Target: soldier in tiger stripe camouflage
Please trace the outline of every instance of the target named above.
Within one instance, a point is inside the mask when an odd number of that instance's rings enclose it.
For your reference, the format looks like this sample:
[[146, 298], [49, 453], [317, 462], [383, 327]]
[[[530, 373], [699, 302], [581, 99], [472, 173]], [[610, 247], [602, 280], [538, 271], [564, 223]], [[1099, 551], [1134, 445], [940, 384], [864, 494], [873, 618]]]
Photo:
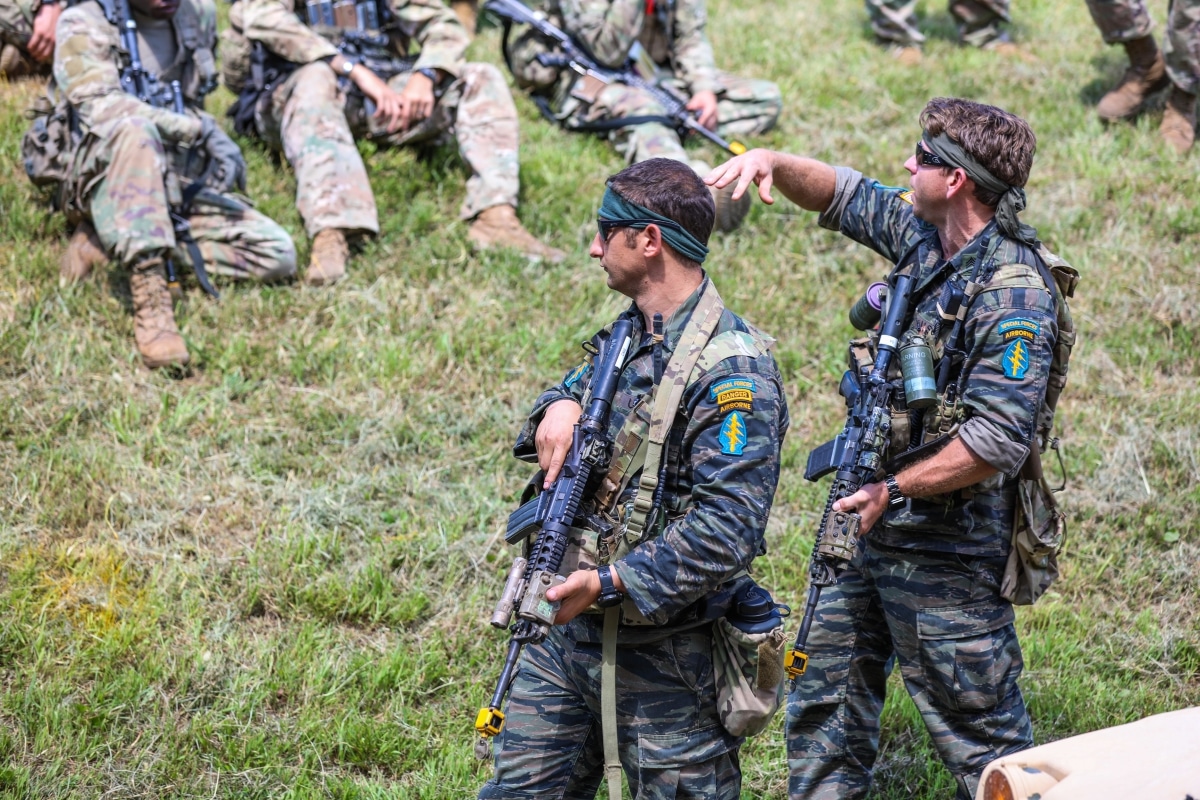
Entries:
[[[921, 114], [922, 136], [904, 166], [911, 176], [909, 190], [885, 186], [851, 169], [767, 151], [752, 151], [713, 171], [707, 181], [743, 192], [754, 182], [767, 203], [773, 187], [805, 209], [821, 212], [820, 224], [865, 245], [914, 275], [904, 339], [918, 333], [931, 345], [935, 376], [944, 358], [951, 359], [945, 392], [931, 410], [916, 411], [897, 401], [889, 458], [920, 442], [906, 430], [944, 437], [941, 449], [834, 504], [833, 510], [857, 512], [863, 518], [856, 553], [835, 584], [823, 589], [808, 644], [810, 661], [789, 695], [787, 722], [790, 799], [866, 797], [880, 742], [880, 720], [888, 675], [897, 666], [941, 757], [957, 782], [957, 800], [973, 799], [982, 771], [991, 760], [1032, 745], [1031, 724], [1018, 683], [1023, 666], [1012, 606], [1000, 593], [1013, 529], [1018, 474], [1037, 441], [1035, 432], [1058, 333], [1054, 291], [1042, 278], [1044, 253], [1033, 229], [1018, 220], [1036, 143], [1025, 121], [1000, 109], [959, 99], [934, 98]], [[969, 283], [983, 286], [969, 301], [956, 343], [949, 340], [954, 325], [944, 316]], [[955, 423], [930, 431], [934, 418]]]
[[[737, 800], [742, 785], [737, 752], [744, 739], [723, 728], [714, 667], [714, 611], [764, 548], [763, 535], [779, 476], [781, 440], [790, 424], [780, 374], [769, 348], [773, 341], [728, 310], [721, 310], [709, 340], [685, 335], [694, 317], [708, 319], [715, 291], [701, 266], [715, 213], [709, 191], [690, 168], [674, 160], [654, 159], [635, 164], [611, 179], [591, 252], [608, 274], [608, 285], [634, 301], [620, 317], [634, 321], [635, 341], [619, 379], [608, 425], [617, 443], [614, 464], [595, 501], [616, 523], [612, 536], [573, 528], [574, 542], [562, 569], [568, 580], [546, 596], [562, 603], [546, 641], [525, 648], [505, 711], [508, 722], [496, 740], [495, 774], [478, 795], [488, 800], [540, 797], [594, 798], [604, 771], [600, 714], [603, 610], [595, 605], [602, 591], [599, 566], [609, 568], [613, 587], [622, 594], [616, 649], [616, 718], [619, 758], [633, 796], [644, 799]], [[661, 515], [632, 543], [625, 527], [641, 474], [637, 442], [646, 438], [656, 385], [673, 386], [671, 366], [676, 352], [699, 349], [699, 359], [672, 417], [663, 453]], [[518, 458], [539, 462], [548, 488], [561, 467], [592, 376], [590, 356], [538, 398], [513, 451]], [[609, 337], [610, 325], [590, 340], [589, 354]], [[655, 314], [662, 315], [661, 337], [653, 335]]]

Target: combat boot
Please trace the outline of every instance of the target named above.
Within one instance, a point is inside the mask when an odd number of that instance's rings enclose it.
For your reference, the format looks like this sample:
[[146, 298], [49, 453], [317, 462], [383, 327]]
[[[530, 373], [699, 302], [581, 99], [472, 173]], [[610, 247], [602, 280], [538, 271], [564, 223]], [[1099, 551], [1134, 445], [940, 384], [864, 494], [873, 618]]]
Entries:
[[68, 243], [67, 249], [60, 258], [60, 285], [64, 286], [84, 280], [89, 277], [94, 268], [104, 266], [108, 260], [106, 253], [90, 221], [84, 220], [77, 225]]
[[473, 39], [477, 30], [478, 4], [478, 0], [451, 0], [450, 4], [452, 9], [467, 32]]
[[732, 196], [737, 183], [732, 183], [720, 190], [713, 186], [708, 186], [715, 205], [715, 217], [714, 226], [717, 231], [727, 233], [737, 229], [741, 225], [748, 213], [751, 205], [750, 191], [744, 192], [740, 199], [734, 200]]
[[498, 247], [508, 247], [519, 251], [532, 258], [544, 259], [552, 263], [561, 263], [567, 255], [562, 251], [548, 246], [539, 241], [523, 227], [516, 214], [514, 207], [510, 205], [496, 205], [483, 210], [470, 224], [468, 230], [468, 239], [481, 249], [488, 249]]
[[1152, 36], [1148, 35], [1123, 44], [1131, 62], [1120, 83], [1103, 97], [1097, 107], [1098, 117], [1107, 122], [1114, 122], [1132, 117], [1138, 112], [1147, 98], [1167, 85], [1168, 81], [1163, 57]]
[[333, 228], [328, 228], [318, 232], [313, 240], [309, 266], [304, 277], [304, 283], [316, 287], [333, 284], [344, 277], [349, 256], [349, 246], [343, 230]]
[[1160, 127], [1160, 131], [1164, 139], [1181, 156], [1191, 149], [1195, 137], [1196, 107], [1196, 95], [1187, 93], [1175, 86], [1170, 93]]
[[134, 330], [137, 347], [146, 366], [151, 369], [174, 365], [179, 366], [187, 365], [190, 359], [185, 343], [177, 328], [171, 300], [167, 285], [163, 258], [151, 257], [142, 260], [135, 265], [131, 277], [131, 291], [134, 309]]
[[31, 75], [38, 71], [36, 63], [17, 47], [6, 43], [0, 43], [0, 75], [10, 80]]

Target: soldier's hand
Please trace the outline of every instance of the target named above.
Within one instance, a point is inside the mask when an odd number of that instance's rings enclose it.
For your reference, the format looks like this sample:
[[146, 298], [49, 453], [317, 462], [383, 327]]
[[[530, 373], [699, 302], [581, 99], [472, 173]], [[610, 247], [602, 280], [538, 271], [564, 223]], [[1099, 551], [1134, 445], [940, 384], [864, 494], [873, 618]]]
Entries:
[[865, 485], [858, 491], [852, 495], [835, 502], [832, 508], [836, 511], [857, 513], [861, 517], [860, 530], [862, 534], [868, 533], [878, 521], [886, 509], [888, 501], [888, 492], [886, 486], [882, 483], [872, 483]]
[[351, 74], [351, 78], [366, 97], [373, 101], [376, 107], [374, 118], [379, 121], [389, 134], [400, 130], [405, 118], [404, 105], [400, 94], [396, 92], [376, 74], [360, 64], [355, 67]]
[[736, 181], [737, 183], [732, 196], [734, 200], [740, 199], [752, 182], [757, 185], [760, 199], [767, 204], [774, 204], [774, 199], [769, 192], [773, 183], [774, 152], [763, 149], [754, 149], [740, 156], [735, 157], [712, 170], [704, 179], [706, 184], [721, 189]]
[[718, 120], [718, 101], [715, 93], [711, 91], [702, 91], [694, 94], [685, 106], [689, 110], [699, 112], [697, 120], [700, 125], [709, 130], [715, 130]]
[[535, 447], [537, 451], [539, 467], [546, 473], [543, 488], [549, 488], [558, 475], [572, 444], [575, 424], [582, 414], [582, 408], [575, 400], [563, 399], [555, 402], [546, 408], [535, 433]]
[[39, 62], [49, 61], [53, 56], [55, 44], [55, 35], [57, 23], [62, 11], [62, 3], [44, 4], [39, 9], [34, 19], [32, 33], [28, 47], [30, 55]]
[[220, 127], [210, 115], [204, 114], [202, 118], [201, 133], [196, 145], [207, 154], [207, 167], [200, 180], [218, 192], [226, 192], [236, 188], [241, 191], [245, 191], [246, 181], [246, 165], [239, 147]]
[[402, 114], [401, 130], [406, 130], [428, 118], [432, 112], [435, 101], [433, 83], [425, 74], [413, 72], [410, 76], [408, 83], [400, 94]]

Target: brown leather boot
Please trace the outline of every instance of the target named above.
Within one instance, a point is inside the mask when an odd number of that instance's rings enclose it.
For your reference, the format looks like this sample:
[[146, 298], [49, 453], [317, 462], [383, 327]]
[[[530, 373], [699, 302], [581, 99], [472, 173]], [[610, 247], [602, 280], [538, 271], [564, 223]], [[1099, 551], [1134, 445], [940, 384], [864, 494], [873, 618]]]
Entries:
[[1166, 141], [1180, 155], [1187, 153], [1192, 147], [1195, 137], [1196, 107], [1196, 95], [1186, 93], [1175, 86], [1169, 96], [1160, 128], [1160, 132]]
[[349, 246], [343, 230], [333, 228], [328, 228], [318, 232], [313, 240], [309, 266], [304, 276], [304, 282], [311, 286], [324, 286], [332, 284], [343, 278], [346, 270], [346, 263], [349, 257]]
[[731, 184], [722, 189], [718, 189], [710, 185], [709, 189], [715, 203], [715, 217], [714, 226], [717, 231], [727, 233], [737, 229], [743, 222], [749, 211], [751, 203], [750, 191], [743, 193], [742, 197], [736, 201], [731, 198], [736, 184]]
[[1114, 122], [1135, 116], [1148, 97], [1166, 86], [1168, 82], [1163, 57], [1151, 35], [1123, 43], [1131, 63], [1120, 83], [1103, 97], [1097, 107], [1097, 112], [1101, 119], [1107, 122]]
[[104, 266], [108, 261], [107, 255], [90, 221], [84, 220], [77, 225], [68, 243], [67, 249], [60, 258], [60, 285], [65, 285], [85, 280], [92, 272], [94, 268]]
[[552, 263], [561, 263], [567, 255], [562, 251], [548, 246], [539, 241], [523, 227], [516, 214], [514, 207], [510, 205], [497, 205], [483, 210], [470, 224], [468, 230], [468, 239], [481, 249], [504, 247], [515, 249], [532, 258], [544, 259]]
[[150, 257], [142, 260], [135, 265], [131, 277], [131, 288], [134, 310], [135, 339], [140, 354], [146, 366], [151, 369], [167, 366], [184, 366], [191, 360], [185, 343], [177, 328], [170, 296], [168, 291], [163, 259], [159, 257]]

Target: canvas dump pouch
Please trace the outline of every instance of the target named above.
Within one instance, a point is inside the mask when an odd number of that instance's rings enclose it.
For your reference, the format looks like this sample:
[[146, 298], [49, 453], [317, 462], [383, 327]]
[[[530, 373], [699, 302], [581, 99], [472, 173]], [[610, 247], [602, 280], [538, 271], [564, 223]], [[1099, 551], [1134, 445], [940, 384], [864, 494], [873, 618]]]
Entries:
[[[1048, 588], [1059, 574], [1057, 558], [1064, 542], [1066, 530], [1065, 515], [1059, 507], [1043, 473], [1039, 452], [1035, 446], [1031, 451], [1018, 479], [1011, 548], [1000, 590], [1001, 596], [1015, 605], [1032, 605]], [[1057, 439], [1050, 446], [1057, 447]]]
[[766, 591], [747, 578], [728, 614], [716, 620], [713, 629], [713, 660], [719, 717], [728, 732], [736, 736], [753, 736], [765, 730], [782, 703], [784, 678], [783, 655], [786, 640], [783, 616]]

